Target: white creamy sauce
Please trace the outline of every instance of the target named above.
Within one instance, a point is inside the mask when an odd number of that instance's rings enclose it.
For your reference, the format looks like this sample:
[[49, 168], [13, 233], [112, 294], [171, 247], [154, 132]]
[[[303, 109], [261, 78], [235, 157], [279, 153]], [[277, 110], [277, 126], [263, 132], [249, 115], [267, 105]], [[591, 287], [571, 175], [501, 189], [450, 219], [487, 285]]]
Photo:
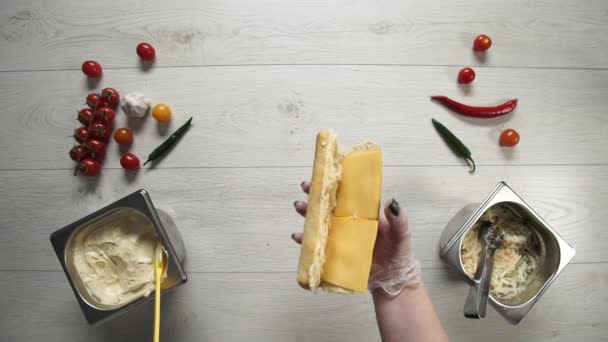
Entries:
[[85, 229], [77, 233], [73, 247], [73, 266], [78, 273], [90, 296], [100, 303], [107, 305], [123, 305], [133, 301], [143, 296], [148, 296], [155, 289], [154, 276], [154, 260], [155, 250], [159, 244], [157, 234], [151, 225], [142, 225], [126, 227], [116, 221], [91, 231]]

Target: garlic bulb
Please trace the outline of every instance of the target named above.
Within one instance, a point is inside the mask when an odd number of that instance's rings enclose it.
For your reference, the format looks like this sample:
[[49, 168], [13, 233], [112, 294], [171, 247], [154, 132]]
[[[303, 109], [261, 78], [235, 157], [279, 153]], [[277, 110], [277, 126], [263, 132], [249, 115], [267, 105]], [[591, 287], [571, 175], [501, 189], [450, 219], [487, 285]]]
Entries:
[[151, 106], [151, 100], [143, 94], [139, 92], [133, 92], [125, 95], [122, 100], [122, 108], [126, 115], [129, 117], [143, 118], [149, 110]]

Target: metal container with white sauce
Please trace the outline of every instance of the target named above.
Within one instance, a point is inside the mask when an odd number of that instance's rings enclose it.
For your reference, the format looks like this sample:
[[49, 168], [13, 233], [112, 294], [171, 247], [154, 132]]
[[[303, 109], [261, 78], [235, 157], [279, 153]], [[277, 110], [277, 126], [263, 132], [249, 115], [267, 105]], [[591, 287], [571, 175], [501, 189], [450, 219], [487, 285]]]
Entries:
[[76, 269], [73, 250], [79, 235], [86, 232], [93, 232], [110, 224], [117, 224], [132, 227], [146, 227], [167, 254], [167, 276], [163, 282], [162, 293], [166, 292], [187, 281], [187, 277], [183, 267], [185, 256], [185, 248], [183, 240], [172, 218], [162, 210], [155, 208], [147, 191], [141, 189], [51, 234], [50, 239], [58, 258], [86, 318], [89, 324], [99, 324], [116, 317], [128, 311], [145, 302], [153, 300], [154, 295], [142, 296], [123, 304], [109, 305], [95, 298], [86, 287], [82, 277]]
[[439, 252], [441, 259], [458, 272], [468, 284], [472, 284], [473, 280], [466, 273], [461, 258], [461, 248], [465, 235], [488, 209], [495, 205], [500, 204], [528, 222], [529, 226], [540, 242], [539, 247], [539, 266], [530, 277], [531, 280], [517, 297], [500, 301], [491, 294], [489, 300], [493, 307], [506, 319], [512, 324], [518, 324], [540, 298], [544, 292], [553, 282], [559, 274], [575, 255], [575, 250], [546, 222], [504, 182], [500, 182], [484, 200], [481, 204], [473, 204], [466, 206], [452, 218], [441, 235]]

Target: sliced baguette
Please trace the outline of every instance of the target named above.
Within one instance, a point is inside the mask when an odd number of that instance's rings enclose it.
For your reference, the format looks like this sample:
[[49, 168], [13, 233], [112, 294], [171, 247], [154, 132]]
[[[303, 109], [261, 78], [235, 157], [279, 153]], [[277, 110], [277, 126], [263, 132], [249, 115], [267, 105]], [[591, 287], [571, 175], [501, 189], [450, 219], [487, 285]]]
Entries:
[[328, 292], [346, 294], [366, 291], [374, 243], [376, 238], [381, 184], [381, 151], [379, 146], [371, 141], [356, 145], [344, 155], [339, 153], [336, 135], [331, 131], [322, 131], [317, 136], [314, 163], [298, 269], [297, 280], [301, 287], [314, 291], [320, 287]]
[[297, 282], [305, 289], [315, 290], [320, 286], [325, 256], [325, 247], [332, 213], [336, 205], [336, 196], [341, 170], [341, 159], [338, 149], [337, 136], [332, 130], [322, 131], [317, 135], [312, 177], [309, 195], [297, 275]]

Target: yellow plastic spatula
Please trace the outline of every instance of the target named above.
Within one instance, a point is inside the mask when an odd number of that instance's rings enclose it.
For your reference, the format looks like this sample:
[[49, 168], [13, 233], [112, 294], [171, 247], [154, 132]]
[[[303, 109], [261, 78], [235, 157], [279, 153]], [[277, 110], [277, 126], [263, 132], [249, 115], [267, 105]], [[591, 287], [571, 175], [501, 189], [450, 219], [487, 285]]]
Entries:
[[154, 337], [153, 342], [160, 342], [160, 328], [161, 288], [161, 283], [163, 275], [165, 261], [166, 255], [163, 250], [159, 243], [155, 251], [154, 265], [155, 285], [155, 301], [154, 324]]

